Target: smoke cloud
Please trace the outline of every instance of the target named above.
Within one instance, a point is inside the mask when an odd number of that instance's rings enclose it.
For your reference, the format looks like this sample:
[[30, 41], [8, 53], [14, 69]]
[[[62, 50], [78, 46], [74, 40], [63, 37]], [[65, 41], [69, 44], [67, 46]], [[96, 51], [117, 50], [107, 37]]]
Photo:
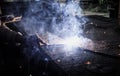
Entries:
[[79, 2], [72, 1], [65, 3], [53, 2], [55, 1], [49, 0], [39, 0], [38, 2], [34, 2], [30, 3], [29, 7], [25, 15], [22, 20], [20, 26], [24, 29], [28, 36], [29, 35], [35, 35], [35, 33], [38, 33], [46, 43], [50, 45], [55, 44], [64, 44], [66, 48], [68, 48], [74, 50], [75, 47], [80, 47], [87, 48], [91, 47], [92, 44], [88, 44], [93, 42], [91, 40], [84, 37], [83, 34], [83, 24], [85, 24], [85, 21], [80, 20], [80, 18], [82, 15], [82, 10], [79, 5]]

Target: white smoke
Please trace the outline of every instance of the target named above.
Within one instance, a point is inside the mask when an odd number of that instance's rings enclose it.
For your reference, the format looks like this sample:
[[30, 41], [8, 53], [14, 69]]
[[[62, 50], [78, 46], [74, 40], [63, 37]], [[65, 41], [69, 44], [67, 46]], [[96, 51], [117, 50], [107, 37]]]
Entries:
[[[62, 39], [62, 40], [58, 38], [58, 40], [56, 40], [55, 36], [49, 36], [50, 40], [49, 38], [50, 43], [54, 43], [52, 42], [56, 43], [63, 44], [66, 46], [64, 47], [68, 49], [65, 50], [75, 50], [75, 48], [80, 47], [90, 49], [92, 50], [93, 48], [93, 44], [91, 40], [84, 37], [83, 34], [83, 30], [82, 28], [85, 21], [84, 21], [81, 23], [79, 19], [77, 19], [78, 16], [80, 18], [82, 15], [82, 9], [80, 7], [78, 2], [71, 1], [64, 5], [61, 5], [60, 9], [63, 13], [61, 19], [62, 17], [62, 21], [60, 23], [56, 23], [55, 18], [53, 18], [52, 23], [52, 30], [54, 30], [54, 32], [56, 35], [61, 37]], [[55, 41], [57, 42], [54, 42]]]
[[[46, 2], [46, 0], [40, 0], [38, 3], [34, 4], [34, 3], [30, 5], [30, 8], [29, 8], [27, 13], [25, 14], [27, 15], [21, 22], [21, 24], [24, 29], [27, 33], [29, 35], [34, 35], [37, 31], [37, 33], [42, 34], [40, 35], [45, 37], [42, 37], [44, 41], [46, 41], [47, 44], [64, 44], [66, 48], [73, 50], [77, 47], [89, 48], [89, 47], [93, 49], [93, 45], [91, 40], [84, 37], [83, 35], [83, 31], [82, 27], [84, 23], [81, 23], [79, 19], [77, 17], [81, 18], [82, 10], [79, 5], [79, 2], [71, 1], [66, 4], [59, 3], [55, 2], [49, 2], [51, 1]], [[85, 22], [84, 20], [83, 22]]]

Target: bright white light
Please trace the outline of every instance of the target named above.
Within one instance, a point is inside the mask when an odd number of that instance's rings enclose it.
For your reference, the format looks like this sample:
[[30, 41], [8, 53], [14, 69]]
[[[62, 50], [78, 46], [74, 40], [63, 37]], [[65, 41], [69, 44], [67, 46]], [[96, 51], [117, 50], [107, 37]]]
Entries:
[[93, 42], [89, 39], [82, 37], [83, 36], [79, 37], [76, 36], [74, 37], [67, 38], [62, 41], [61, 40], [61, 44], [64, 44], [64, 50], [67, 51], [74, 51], [72, 52], [76, 51], [77, 48], [84, 48], [92, 50], [94, 47], [93, 46]]
[[65, 41], [61, 42], [67, 46], [72, 47], [78, 47], [79, 45], [80, 39], [77, 37], [70, 37], [72, 38], [67, 38], [63, 40]]
[[72, 37], [64, 39], [61, 43], [64, 44], [63, 50], [65, 51], [66, 55], [67, 56], [71, 56], [69, 55], [75, 54], [76, 50], [77, 52], [76, 48], [80, 47], [79, 46], [80, 41], [78, 37]]

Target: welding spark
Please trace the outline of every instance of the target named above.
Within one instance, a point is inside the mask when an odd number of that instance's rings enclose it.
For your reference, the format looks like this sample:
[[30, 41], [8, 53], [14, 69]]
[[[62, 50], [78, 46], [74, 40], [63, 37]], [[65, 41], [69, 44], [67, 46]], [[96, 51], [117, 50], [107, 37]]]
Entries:
[[72, 38], [67, 38], [62, 41], [62, 45], [63, 43], [64, 45], [63, 49], [66, 53], [67, 56], [69, 54], [70, 55], [75, 53], [76, 52], [76, 48], [79, 47], [79, 41], [80, 41], [78, 37], [70, 37]]
[[68, 38], [64, 39], [64, 41], [62, 43], [69, 47], [78, 47], [79, 46], [80, 38], [76, 37], [70, 37], [72, 38]]
[[[31, 13], [28, 11], [30, 14], [23, 19], [22, 19], [21, 23], [22, 23], [24, 29], [29, 35], [34, 34], [37, 32], [41, 34], [41, 39], [47, 43], [47, 45], [52, 45], [61, 44], [65, 45], [61, 48], [60, 49], [61, 51], [66, 52], [67, 56], [69, 54], [73, 54], [78, 51], [76, 49], [79, 47], [85, 48], [89, 48], [91, 49], [93, 45], [91, 40], [84, 37], [83, 36], [83, 32], [82, 25], [86, 22], [85, 20], [82, 22], [78, 19], [81, 18], [82, 14], [82, 10], [78, 3], [71, 1], [67, 3], [62, 4], [60, 3], [56, 3], [52, 2], [50, 3], [46, 1], [45, 2], [46, 6], [44, 4], [44, 0], [40, 0], [40, 4], [30, 7], [30, 9], [36, 10], [32, 12]], [[21, 17], [17, 17], [12, 21], [21, 19]], [[35, 11], [38, 11], [37, 16], [32, 14], [36, 14], [36, 12]], [[45, 8], [47, 7], [45, 6], [49, 7], [50, 8]], [[39, 10], [40, 9], [42, 10]]]

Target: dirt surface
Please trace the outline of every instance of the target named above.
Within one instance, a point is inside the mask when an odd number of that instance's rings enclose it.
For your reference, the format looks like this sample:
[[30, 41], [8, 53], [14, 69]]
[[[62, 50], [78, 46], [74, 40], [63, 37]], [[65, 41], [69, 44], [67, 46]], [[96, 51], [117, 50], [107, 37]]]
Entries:
[[118, 56], [120, 52], [120, 30], [118, 26], [117, 21], [112, 19], [107, 18], [98, 16], [88, 16], [89, 18], [89, 24], [88, 22], [86, 26], [85, 24], [85, 29], [84, 33], [85, 37], [92, 39], [95, 44], [95, 50], [99, 52], [108, 53], [106, 54], [114, 55]]
[[[87, 49], [85, 48], [78, 47], [75, 49], [71, 50], [67, 49], [65, 49], [64, 50], [63, 45], [43, 45], [40, 47], [37, 45], [36, 40], [35, 41], [32, 37], [31, 40], [29, 37], [29, 41], [32, 43], [27, 43], [31, 45], [30, 47], [29, 45], [26, 52], [26, 47], [23, 52], [23, 46], [22, 48], [15, 45], [7, 45], [7, 43], [4, 45], [0, 45], [0, 75], [2, 76], [6, 76], [7, 74], [11, 75], [20, 76], [120, 76], [120, 56], [119, 58], [120, 52], [120, 30], [116, 21], [116, 20], [111, 19], [99, 16], [93, 15], [94, 16], [89, 15], [91, 16], [83, 16], [80, 20], [82, 23], [82, 20], [86, 20], [86, 22], [87, 23], [83, 24], [84, 33], [83, 36], [88, 39], [92, 40], [93, 44], [90, 45], [95, 47], [92, 50], [88, 48]], [[31, 44], [34, 43], [35, 43], [35, 45]], [[83, 44], [86, 45], [88, 44]], [[61, 50], [62, 47], [63, 49]]]
[[[91, 46], [95, 47], [91, 50], [88, 48], [80, 49], [82, 48], [77, 48], [77, 50], [67, 51], [61, 50], [62, 46], [63, 45], [54, 45], [48, 46], [45, 48], [44, 46], [44, 49], [48, 55], [52, 58], [52, 60], [68, 73], [69, 76], [81, 76], [79, 75], [86, 76], [105, 76], [103, 75], [110, 76], [119, 76], [120, 74], [120, 65], [119, 67], [120, 61], [120, 28], [119, 30], [118, 25], [116, 21], [116, 20], [111, 19], [99, 16], [94, 15], [92, 16], [85, 16], [82, 18], [87, 18], [88, 21], [86, 23], [83, 28], [84, 28], [84, 37], [85, 37], [92, 40], [93, 42], [94, 43], [90, 46], [93, 47]], [[83, 44], [86, 45], [88, 44]], [[87, 49], [89, 50], [84, 50]]]

